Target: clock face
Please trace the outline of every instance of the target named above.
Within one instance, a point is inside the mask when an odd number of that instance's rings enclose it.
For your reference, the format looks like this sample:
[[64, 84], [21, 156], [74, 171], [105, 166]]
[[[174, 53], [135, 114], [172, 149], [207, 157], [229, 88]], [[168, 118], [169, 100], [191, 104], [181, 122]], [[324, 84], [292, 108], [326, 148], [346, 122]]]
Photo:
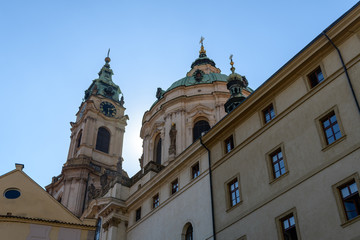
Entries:
[[105, 101], [106, 102], [101, 102], [100, 107], [101, 112], [106, 116], [110, 117], [114, 117], [116, 114], [116, 109], [114, 105], [110, 103]]

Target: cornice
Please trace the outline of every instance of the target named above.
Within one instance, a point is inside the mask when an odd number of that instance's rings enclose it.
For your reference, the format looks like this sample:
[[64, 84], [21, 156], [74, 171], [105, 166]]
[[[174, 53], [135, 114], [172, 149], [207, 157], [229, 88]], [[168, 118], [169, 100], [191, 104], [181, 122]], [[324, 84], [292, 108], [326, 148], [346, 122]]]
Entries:
[[58, 221], [60, 220], [54, 220], [39, 218], [34, 218], [18, 216], [8, 215], [0, 215], [0, 222], [12, 222], [27, 223], [31, 224], [32, 223], [38, 223], [46, 225], [48, 225], [56, 227], [63, 227], [80, 229], [85, 230], [95, 230], [96, 228], [95, 223], [94, 225], [80, 224], [68, 222]]

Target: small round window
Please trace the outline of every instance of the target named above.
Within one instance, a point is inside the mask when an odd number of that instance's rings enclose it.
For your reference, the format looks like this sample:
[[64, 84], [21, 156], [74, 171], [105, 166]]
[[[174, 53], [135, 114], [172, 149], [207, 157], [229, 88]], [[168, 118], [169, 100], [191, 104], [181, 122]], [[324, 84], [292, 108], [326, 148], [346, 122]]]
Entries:
[[19, 190], [17, 189], [7, 189], [6, 191], [5, 189], [4, 196], [8, 199], [18, 199], [16, 198], [20, 197], [21, 194]]

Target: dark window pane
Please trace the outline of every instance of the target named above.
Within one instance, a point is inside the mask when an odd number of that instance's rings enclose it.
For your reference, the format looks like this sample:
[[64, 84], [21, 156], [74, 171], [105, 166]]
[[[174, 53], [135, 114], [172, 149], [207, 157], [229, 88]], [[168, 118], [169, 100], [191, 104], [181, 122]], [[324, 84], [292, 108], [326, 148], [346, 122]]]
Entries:
[[201, 121], [196, 122], [193, 129], [193, 141], [197, 140], [201, 135], [203, 132], [207, 132], [210, 128], [210, 126], [208, 122], [204, 120], [199, 120]]
[[107, 153], [109, 152], [110, 136], [110, 132], [106, 129], [104, 127], [100, 127], [98, 130], [96, 145], [96, 149], [105, 153]]

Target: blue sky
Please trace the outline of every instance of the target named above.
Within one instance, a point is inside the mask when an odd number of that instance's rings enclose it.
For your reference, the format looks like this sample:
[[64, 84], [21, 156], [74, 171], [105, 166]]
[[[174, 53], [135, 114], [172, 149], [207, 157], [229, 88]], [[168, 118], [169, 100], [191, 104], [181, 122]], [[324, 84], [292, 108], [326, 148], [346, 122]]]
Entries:
[[167, 88], [175, 81], [183, 77], [190, 69], [190, 65], [198, 56], [200, 36], [205, 36], [204, 45], [209, 58], [213, 59], [224, 74], [230, 74], [229, 55], [233, 54], [237, 72], [247, 77], [250, 87], [255, 89], [260, 85], [334, 21], [358, 2], [348, 0], [256, 1], [90, 1], [1, 1], [0, 6], [0, 24], [1, 36], [0, 41], [1, 91], [2, 112], [0, 120], [0, 175], [14, 169], [14, 163], [25, 163], [25, 172], [43, 187], [49, 183], [52, 177], [61, 173], [61, 169], [67, 158], [70, 136], [70, 122], [75, 120], [75, 115], [81, 103], [84, 93], [104, 63], [108, 48], [111, 48], [111, 66], [114, 72], [113, 81], [119, 85], [124, 95], [126, 111], [130, 118], [124, 137], [123, 167], [131, 177], [140, 169], [138, 159], [142, 153], [142, 142], [139, 136], [143, 113], [149, 108], [156, 99], [155, 95], [157, 87]]

